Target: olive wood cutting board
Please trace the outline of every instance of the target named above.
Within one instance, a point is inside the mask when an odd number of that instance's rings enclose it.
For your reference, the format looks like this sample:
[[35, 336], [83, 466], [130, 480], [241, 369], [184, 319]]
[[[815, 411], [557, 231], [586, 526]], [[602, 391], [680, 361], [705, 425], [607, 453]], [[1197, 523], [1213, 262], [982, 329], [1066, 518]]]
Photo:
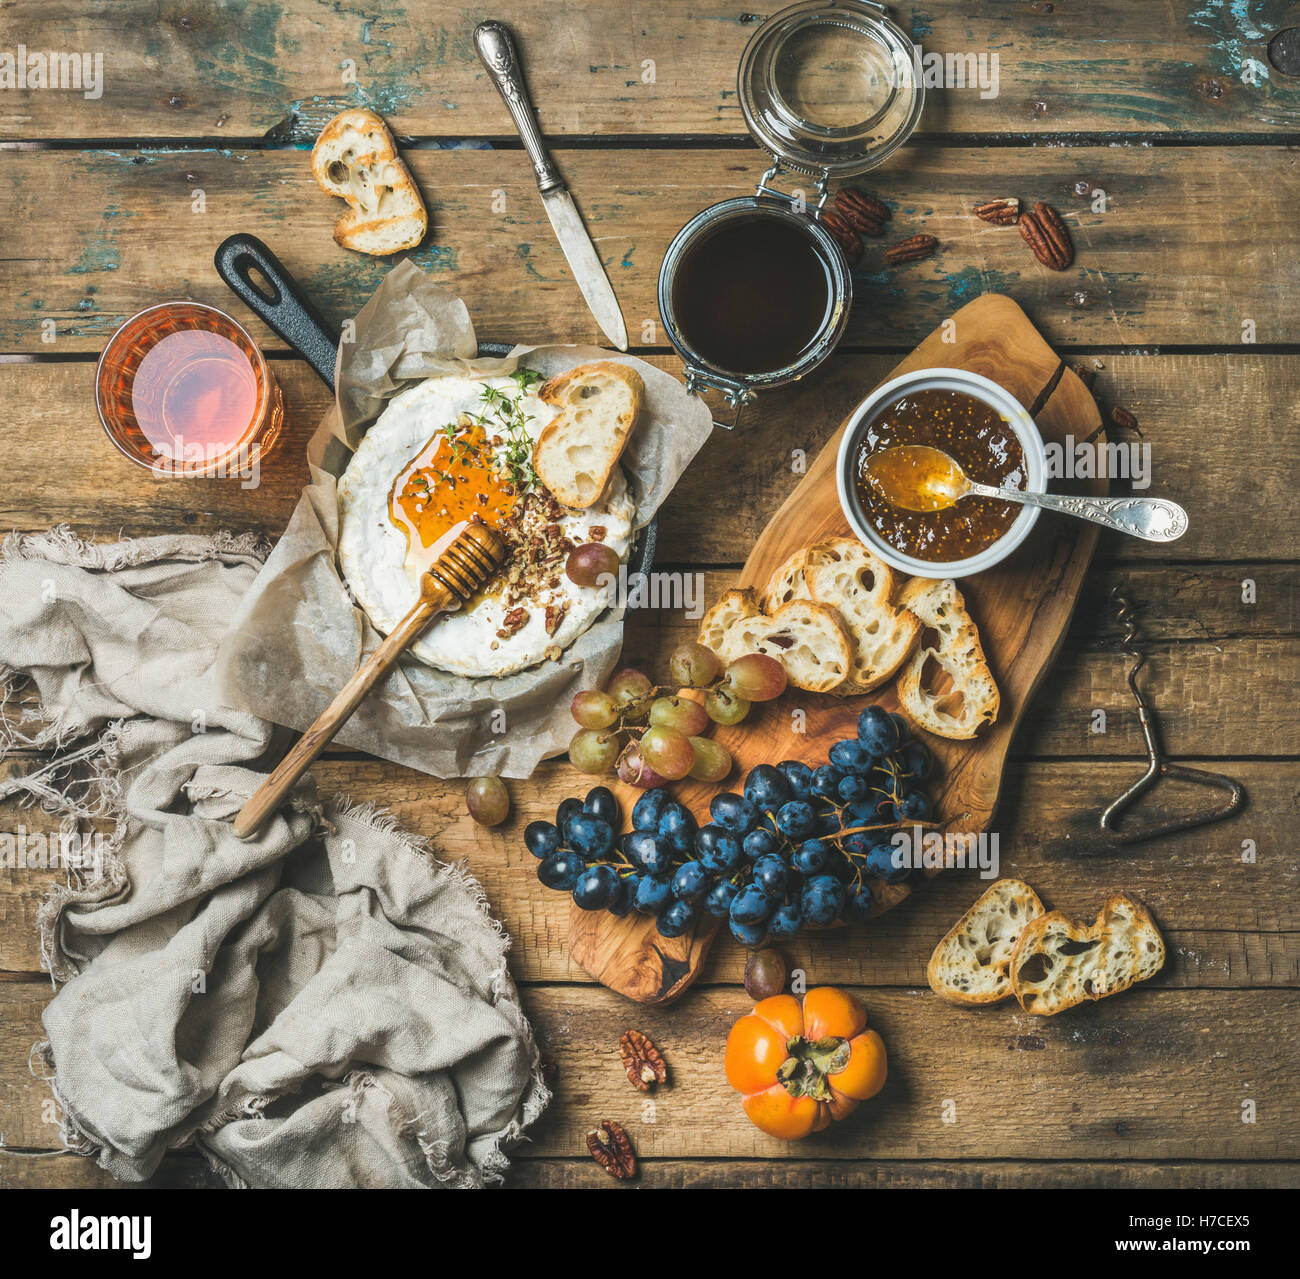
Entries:
[[[1026, 542], [1000, 566], [958, 582], [1002, 694], [998, 721], [972, 741], [950, 741], [913, 728], [935, 755], [936, 766], [927, 783], [943, 831], [977, 834], [988, 830], [995, 811], [1010, 742], [1029, 702], [1058, 652], [1097, 540], [1098, 526], [1044, 511]], [[1082, 380], [1055, 354], [1016, 302], [1000, 294], [985, 294], [957, 312], [891, 371], [890, 376], [928, 367], [957, 367], [987, 376], [1010, 390], [1033, 416], [1046, 443], [1102, 439], [1100, 413]], [[791, 688], [775, 702], [754, 706], [745, 721], [733, 727], [714, 726], [713, 736], [731, 751], [737, 765], [725, 784], [673, 783], [672, 792], [705, 824], [711, 797], [721, 790], [740, 789], [743, 776], [754, 764], [792, 758], [819, 765], [836, 739], [855, 735], [856, 716], [870, 702], [898, 709], [893, 681], [869, 694], [848, 699]], [[697, 976], [720, 923], [706, 916], [689, 933], [673, 940], [660, 936], [652, 918], [634, 913], [621, 917], [571, 907], [569, 949], [573, 960], [608, 987], [642, 1003], [661, 1004], [677, 998]], [[740, 584], [761, 589], [774, 569], [798, 548], [849, 532], [837, 496], [836, 464], [843, 423], [759, 537], [745, 565]], [[909, 884], [875, 884], [878, 914], [909, 896]], [[1105, 479], [1052, 483], [1057, 491], [1105, 492]], [[613, 783], [627, 822], [639, 791], [622, 783]]]

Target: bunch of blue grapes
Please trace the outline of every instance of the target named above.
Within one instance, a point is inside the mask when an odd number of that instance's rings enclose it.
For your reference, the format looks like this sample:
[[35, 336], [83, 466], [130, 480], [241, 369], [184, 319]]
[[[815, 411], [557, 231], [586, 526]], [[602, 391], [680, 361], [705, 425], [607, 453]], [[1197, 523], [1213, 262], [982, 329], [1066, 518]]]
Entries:
[[875, 901], [871, 881], [894, 883], [908, 877], [910, 867], [896, 865], [890, 832], [903, 824], [930, 821], [934, 805], [922, 785], [933, 764], [926, 745], [910, 737], [903, 717], [871, 705], [860, 714], [857, 737], [835, 742], [826, 763], [814, 768], [797, 761], [757, 765], [747, 774], [742, 794], [720, 793], [710, 803], [710, 823], [703, 826], [661, 787], [645, 792], [632, 808], [632, 830], [620, 837], [621, 813], [615, 796], [603, 785], [561, 803], [554, 822], [534, 821], [525, 830], [526, 847], [539, 859], [538, 877], [546, 887], [571, 893], [578, 907], [625, 915], [633, 909], [655, 917], [661, 935], [680, 937], [703, 915], [727, 919], [733, 936], [747, 947], [793, 937], [805, 927], [868, 919]]

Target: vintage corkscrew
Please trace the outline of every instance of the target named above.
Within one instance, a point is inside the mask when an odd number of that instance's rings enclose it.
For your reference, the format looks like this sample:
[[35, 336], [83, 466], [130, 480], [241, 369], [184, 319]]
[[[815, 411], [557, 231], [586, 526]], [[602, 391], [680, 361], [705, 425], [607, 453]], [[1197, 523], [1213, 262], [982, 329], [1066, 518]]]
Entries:
[[[1163, 753], [1155, 711], [1147, 703], [1135, 679], [1145, 662], [1145, 655], [1135, 646], [1138, 629], [1134, 607], [1116, 586], [1111, 593], [1117, 607], [1117, 619], [1123, 628], [1121, 651], [1132, 660], [1127, 679], [1135, 701], [1146, 744], [1148, 763], [1147, 772], [1109, 805], [1101, 815], [1100, 827], [1105, 838], [1115, 845], [1132, 844], [1219, 821], [1240, 810], [1245, 802], [1245, 788], [1227, 776], [1168, 762]], [[1209, 811], [1152, 823], [1140, 824], [1122, 832], [1117, 826], [1118, 818], [1161, 778], [1173, 778], [1226, 791], [1230, 796], [1223, 805]]]

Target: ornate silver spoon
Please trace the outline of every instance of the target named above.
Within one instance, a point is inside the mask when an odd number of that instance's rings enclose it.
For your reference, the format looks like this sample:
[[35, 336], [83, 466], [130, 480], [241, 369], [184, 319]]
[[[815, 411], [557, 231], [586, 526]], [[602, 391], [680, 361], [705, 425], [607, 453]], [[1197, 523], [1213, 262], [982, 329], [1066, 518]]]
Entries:
[[951, 507], [966, 495], [994, 498], [1069, 514], [1148, 541], [1169, 542], [1181, 537], [1189, 526], [1184, 508], [1167, 499], [1131, 496], [1080, 496], [1030, 492], [987, 485], [971, 480], [953, 457], [935, 447], [920, 445], [899, 445], [871, 456], [863, 467], [863, 475], [890, 505], [913, 511], [935, 511]]

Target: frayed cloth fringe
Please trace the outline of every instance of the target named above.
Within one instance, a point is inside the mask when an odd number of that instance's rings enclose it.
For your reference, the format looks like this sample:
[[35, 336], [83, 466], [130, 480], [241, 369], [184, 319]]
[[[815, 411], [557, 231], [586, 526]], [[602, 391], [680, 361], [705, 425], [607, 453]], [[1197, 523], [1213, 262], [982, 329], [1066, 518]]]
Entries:
[[[130, 880], [120, 855], [126, 820], [119, 765], [129, 721], [110, 722], [95, 739], [67, 750], [70, 728], [38, 708], [27, 708], [20, 725], [13, 720], [15, 700], [23, 684], [15, 671], [0, 667], [0, 759], [15, 748], [62, 752], [24, 776], [0, 781], [0, 798], [19, 795], [70, 822], [109, 820], [115, 822], [94, 879], [75, 878], [54, 887], [39, 907], [37, 920], [43, 965], [57, 984], [76, 976], [77, 964], [63, 957], [55, 939], [62, 914], [74, 903], [98, 902], [130, 891]], [[405, 1129], [423, 1152], [430, 1174], [441, 1183], [460, 1188], [500, 1182], [510, 1165], [505, 1149], [526, 1139], [523, 1131], [541, 1115], [552, 1097], [541, 1072], [540, 1053], [505, 962], [511, 939], [492, 912], [483, 888], [462, 863], [440, 861], [430, 841], [407, 830], [390, 811], [373, 802], [354, 803], [349, 795], [338, 795], [311, 808], [318, 825], [332, 828], [338, 820], [356, 822], [388, 836], [443, 875], [471, 901], [496, 943], [498, 964], [490, 979], [491, 998], [506, 1011], [528, 1048], [530, 1082], [520, 1117], [509, 1125], [483, 1159], [483, 1179], [455, 1165], [446, 1142], [433, 1140], [424, 1131], [420, 1115], [406, 1122]], [[123, 540], [116, 543], [88, 543], [64, 524], [42, 533], [11, 533], [0, 545], [0, 561], [40, 558], [60, 564], [110, 572], [158, 558], [160, 539]], [[244, 557], [264, 561], [272, 545], [263, 535], [222, 532], [209, 536], [166, 538], [168, 557], [196, 561]], [[33, 1045], [29, 1061], [32, 1076], [48, 1084], [60, 1111], [61, 1152], [95, 1157], [102, 1148], [70, 1120], [59, 1093], [57, 1072], [48, 1040]], [[191, 1147], [198, 1135], [261, 1112], [276, 1096], [244, 1097], [183, 1136], [172, 1149]], [[204, 1147], [200, 1149], [215, 1173], [231, 1188], [249, 1188], [242, 1178]], [[380, 1087], [368, 1072], [353, 1071], [343, 1081], [356, 1089]]]
[[157, 558], [160, 544], [166, 541], [168, 558], [198, 562], [218, 558], [253, 558], [264, 562], [273, 546], [271, 540], [260, 533], [237, 534], [223, 530], [211, 535], [186, 535], [155, 538], [121, 539], [117, 542], [91, 542], [80, 537], [66, 523], [40, 533], [11, 532], [0, 545], [0, 561], [15, 559], [41, 559], [60, 564], [112, 572]]

